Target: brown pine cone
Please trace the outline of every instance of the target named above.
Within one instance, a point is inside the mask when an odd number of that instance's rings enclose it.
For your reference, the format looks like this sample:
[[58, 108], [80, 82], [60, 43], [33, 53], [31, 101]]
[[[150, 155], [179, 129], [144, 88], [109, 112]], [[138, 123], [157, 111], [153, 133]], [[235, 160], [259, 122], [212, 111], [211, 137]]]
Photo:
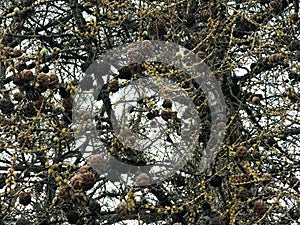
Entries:
[[114, 79], [110, 81], [109, 81], [108, 85], [108, 89], [110, 92], [115, 93], [119, 90], [119, 84], [118, 80]]
[[254, 212], [261, 214], [265, 213], [267, 209], [267, 207], [264, 201], [260, 200], [258, 200], [254, 202], [253, 208]]
[[281, 53], [275, 53], [277, 54], [273, 54], [269, 56], [269, 61], [272, 63], [280, 63], [284, 61], [285, 60], [285, 56]]
[[0, 100], [0, 110], [1, 110], [3, 114], [10, 114], [14, 112], [14, 105], [11, 101], [11, 100], [7, 98], [4, 98]]
[[172, 108], [172, 101], [169, 99], [164, 99], [162, 106], [163, 107], [168, 109]]
[[24, 80], [25, 82], [29, 82], [34, 80], [34, 75], [32, 71], [30, 70], [25, 69], [26, 70], [24, 70], [21, 72], [21, 76]]
[[238, 188], [235, 192], [236, 194], [236, 197], [242, 201], [246, 201], [248, 199], [248, 195], [247, 190], [243, 187]]
[[128, 204], [125, 202], [121, 202], [123, 203], [119, 203], [116, 208], [116, 212], [118, 216], [123, 217], [129, 216], [128, 215], [129, 213], [128, 208]]
[[51, 73], [49, 76], [49, 85], [51, 88], [59, 83], [59, 79], [57, 75], [55, 73]]
[[238, 174], [237, 174], [232, 177], [232, 182], [236, 185], [243, 185], [251, 181], [252, 180], [250, 176], [246, 174], [242, 173]]
[[19, 200], [20, 204], [24, 205], [25, 206], [29, 204], [30, 204], [31, 200], [31, 193], [29, 192], [21, 192], [19, 196]]
[[200, 18], [201, 22], [208, 22], [208, 21], [211, 16], [211, 14], [210, 10], [203, 10], [200, 14]]
[[25, 83], [26, 82], [20, 74], [16, 74], [18, 75], [13, 76], [13, 83], [18, 86], [23, 86]]
[[37, 82], [40, 86], [42, 88], [47, 88], [50, 82], [50, 80], [47, 74], [43, 73], [40, 73], [37, 77]]
[[35, 116], [37, 113], [37, 111], [36, 110], [33, 102], [31, 102], [27, 103], [23, 108], [22, 111], [24, 115], [24, 116], [29, 117]]
[[245, 159], [249, 154], [249, 152], [247, 148], [243, 146], [238, 146], [236, 149], [235, 156], [239, 158]]
[[262, 174], [261, 178], [263, 185], [267, 185], [269, 182], [270, 184], [270, 182], [272, 179], [272, 175], [268, 173], [263, 173], [265, 174]]
[[71, 179], [71, 186], [72, 186], [74, 190], [78, 190], [82, 189], [83, 185], [83, 178], [81, 173], [74, 175]]
[[145, 173], [141, 173], [135, 177], [135, 186], [148, 186], [150, 183], [150, 178], [148, 174]]
[[78, 173], [79, 173], [83, 174], [88, 172], [92, 172], [93, 168], [91, 166], [87, 165], [85, 166], [81, 166], [78, 171]]
[[275, 12], [276, 13], [281, 11], [281, 9], [282, 5], [281, 0], [272, 0], [269, 5], [270, 7], [271, 12]]
[[20, 102], [22, 100], [23, 100], [24, 97], [22, 93], [18, 92], [17, 92], [13, 94], [14, 100]]
[[90, 189], [95, 185], [96, 181], [96, 177], [94, 173], [92, 172], [88, 172], [83, 174], [82, 173], [83, 187], [82, 185], [83, 189], [84, 190], [88, 190]]
[[91, 155], [91, 156], [88, 162], [88, 165], [93, 168], [93, 169], [96, 173], [100, 175], [101, 174], [103, 174], [106, 170], [106, 161], [101, 154], [94, 154], [96, 155]]
[[74, 197], [74, 193], [75, 193], [73, 189], [70, 187], [64, 187], [60, 189], [58, 193], [58, 197], [64, 201], [69, 202], [67, 201], [71, 201]]
[[161, 118], [165, 120], [166, 121], [170, 119], [174, 116], [174, 112], [170, 110], [162, 110], [161, 114]]

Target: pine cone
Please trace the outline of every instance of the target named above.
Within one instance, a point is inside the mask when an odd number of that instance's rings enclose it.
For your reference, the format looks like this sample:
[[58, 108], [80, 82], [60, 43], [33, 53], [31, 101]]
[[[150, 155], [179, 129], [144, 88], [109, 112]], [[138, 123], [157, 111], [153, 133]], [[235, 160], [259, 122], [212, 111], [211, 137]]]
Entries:
[[258, 105], [259, 105], [260, 101], [260, 98], [257, 96], [253, 96], [251, 101], [252, 101], [253, 104]]
[[52, 88], [59, 83], [59, 79], [57, 75], [55, 73], [51, 73], [49, 76], [49, 87]]
[[32, 71], [30, 70], [25, 69], [21, 72], [21, 76], [25, 82], [29, 82], [34, 80], [34, 76]]
[[29, 204], [30, 204], [31, 200], [31, 193], [29, 192], [21, 192], [19, 196], [19, 200], [20, 204], [24, 205], [25, 206]]
[[18, 86], [23, 86], [26, 82], [20, 74], [16, 74], [18, 75], [13, 76], [13, 83]]
[[108, 90], [113, 93], [116, 93], [119, 89], [119, 84], [118, 80], [114, 79], [112, 80], [110, 80], [108, 84]]
[[262, 174], [261, 178], [263, 185], [267, 185], [269, 182], [270, 184], [270, 182], [272, 179], [272, 175], [268, 173], [263, 173], [265, 174]]
[[129, 216], [128, 215], [129, 213], [128, 208], [128, 204], [125, 202], [121, 202], [123, 203], [119, 203], [116, 208], [116, 212], [118, 216], [123, 217]]
[[87, 165], [85, 166], [81, 166], [78, 171], [78, 173], [84, 174], [85, 173], [94, 171], [93, 170], [93, 168], [91, 166]]
[[135, 186], [148, 186], [150, 183], [150, 178], [148, 174], [145, 173], [141, 173], [135, 177]]
[[269, 5], [270, 6], [270, 10], [275, 13], [277, 13], [281, 11], [281, 9], [282, 5], [281, 0], [272, 0]]
[[94, 186], [96, 182], [96, 177], [94, 173], [92, 172], [88, 172], [83, 174], [82, 173], [83, 185], [83, 190], [88, 190], [94, 187]]
[[88, 165], [93, 168], [94, 171], [98, 174], [102, 174], [106, 171], [106, 167], [107, 167], [106, 161], [101, 154], [96, 154], [91, 156], [88, 162]]
[[208, 21], [211, 16], [211, 14], [210, 10], [203, 10], [200, 14], [200, 18], [201, 22], [208, 22]]
[[74, 199], [74, 194], [75, 194], [74, 190], [70, 187], [64, 187], [60, 189], [58, 193], [58, 197], [64, 201], [68, 202]]
[[246, 201], [248, 198], [247, 194], [247, 190], [243, 187], [238, 188], [235, 192], [237, 197], [237, 198], [241, 200], [242, 201]]
[[28, 103], [23, 107], [22, 111], [24, 115], [24, 116], [28, 117], [32, 117], [36, 115], [37, 115], [36, 109], [35, 108], [34, 103], [30, 102]]
[[165, 22], [161, 21], [162, 20], [157, 20], [156, 23], [155, 31], [157, 32], [158, 36], [161, 36], [167, 34], [167, 31], [165, 26]]
[[118, 78], [123, 79], [130, 80], [132, 77], [133, 76], [131, 71], [127, 65], [126, 67], [122, 67], [122, 68], [118, 70], [119, 76], [118, 74]]
[[48, 78], [47, 74], [43, 73], [40, 73], [37, 77], [37, 82], [40, 86], [42, 88], [47, 88], [50, 82], [49, 77]]
[[26, 94], [25, 95], [27, 99], [31, 101], [35, 101], [39, 99], [41, 95], [39, 91], [32, 87], [30, 89], [29, 87], [26, 91]]
[[232, 177], [232, 182], [236, 185], [244, 185], [251, 181], [252, 179], [249, 175], [242, 173], [238, 174], [237, 174]]
[[83, 183], [83, 178], [81, 173], [74, 175], [71, 179], [71, 185], [74, 190], [78, 190], [82, 189]]
[[14, 105], [11, 101], [11, 100], [7, 98], [4, 98], [0, 100], [0, 110], [1, 110], [3, 114], [10, 114], [14, 112]]
[[168, 109], [172, 108], [172, 101], [169, 99], [164, 99], [162, 106], [163, 107]]
[[248, 149], [246, 147], [242, 146], [238, 146], [235, 153], [235, 156], [239, 158], [245, 159], [249, 154]]
[[265, 212], [267, 209], [267, 207], [264, 201], [260, 200], [258, 200], [254, 202], [253, 208], [254, 212], [261, 214], [265, 213]]
[[280, 63], [284, 61], [285, 60], [285, 56], [284, 55], [280, 53], [275, 53], [277, 54], [273, 54], [269, 56], [269, 61], [272, 63]]
[[22, 93], [18, 92], [17, 92], [13, 94], [14, 100], [19, 102], [23, 100], [23, 96], [24, 97]]
[[168, 121], [170, 119], [174, 116], [174, 112], [170, 110], [162, 110], [161, 114], [161, 118], [165, 120], [166, 121]]

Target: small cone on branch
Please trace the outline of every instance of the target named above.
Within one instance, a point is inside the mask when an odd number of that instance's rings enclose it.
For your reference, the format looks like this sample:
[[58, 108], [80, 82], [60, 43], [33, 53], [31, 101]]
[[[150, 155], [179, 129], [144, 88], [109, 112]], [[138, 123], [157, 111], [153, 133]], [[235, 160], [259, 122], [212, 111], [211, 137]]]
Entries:
[[20, 204], [24, 205], [25, 206], [29, 204], [30, 204], [31, 200], [31, 193], [29, 192], [21, 192], [19, 196], [19, 200]]
[[129, 216], [128, 215], [129, 213], [128, 208], [128, 204], [125, 202], [121, 202], [123, 203], [119, 203], [116, 208], [116, 212], [118, 216], [123, 217]]
[[112, 79], [114, 80], [109, 81], [108, 86], [108, 90], [113, 93], [116, 93], [119, 89], [119, 83], [117, 79]]
[[25, 69], [25, 71], [24, 69], [21, 73], [21, 77], [25, 80], [23, 81], [29, 82], [34, 80], [34, 76], [32, 71], [30, 70]]
[[267, 207], [264, 201], [260, 200], [258, 200], [254, 202], [253, 209], [254, 212], [261, 214], [265, 213], [267, 209]]
[[85, 166], [81, 166], [78, 171], [78, 173], [79, 173], [83, 174], [88, 172], [92, 172], [93, 168], [91, 166], [87, 165]]
[[252, 97], [252, 100], [251, 100], [253, 104], [258, 105], [259, 105], [260, 101], [260, 98], [257, 96]]
[[236, 196], [236, 197], [242, 201], [246, 201], [248, 198], [247, 194], [247, 190], [243, 187], [238, 188], [235, 192]]
[[211, 12], [208, 10], [203, 10], [200, 14], [200, 18], [201, 22], [207, 22], [211, 16]]
[[37, 77], [37, 82], [40, 86], [46, 88], [44, 87], [48, 87], [49, 83], [49, 79], [48, 75], [44, 73], [40, 73]]
[[170, 110], [162, 110], [161, 114], [160, 114], [162, 119], [164, 119], [166, 121], [172, 118], [174, 114], [174, 112]]
[[162, 106], [162, 107], [166, 108], [170, 108], [168, 109], [172, 108], [172, 101], [169, 99], [164, 99]]
[[135, 186], [148, 186], [150, 183], [150, 178], [148, 174], [144, 173], [141, 173], [135, 177]]
[[93, 188], [94, 184], [95, 186], [96, 181], [96, 177], [95, 173], [91, 172], [87, 172], [87, 173], [82, 174], [83, 186], [83, 190], [88, 190], [92, 188]]
[[269, 56], [269, 61], [272, 63], [276, 63], [285, 62], [283, 61], [287, 58], [281, 53], [277, 53], [273, 54]]
[[14, 112], [14, 105], [11, 101], [11, 100], [7, 98], [4, 98], [0, 100], [0, 110], [1, 110], [3, 114], [10, 114]]
[[236, 157], [244, 159], [245, 158], [249, 155], [249, 152], [247, 148], [243, 146], [238, 146], [236, 150], [235, 155]]
[[282, 5], [281, 0], [272, 0], [269, 4], [270, 8], [272, 12], [279, 12], [281, 9]]
[[51, 73], [49, 76], [49, 86], [52, 86], [50, 87], [57, 85], [59, 82], [58, 76], [54, 73]]
[[82, 189], [83, 185], [83, 179], [82, 174], [78, 174], [74, 175], [71, 179], [71, 185], [74, 190], [78, 190]]
[[101, 174], [105, 172], [106, 168], [106, 161], [101, 154], [93, 154], [95, 155], [91, 155], [91, 157], [90, 157], [88, 162], [88, 166], [92, 167], [94, 171], [98, 174]]
[[14, 100], [19, 102], [19, 101], [23, 100], [24, 97], [22, 93], [18, 92], [17, 92], [13, 94]]
[[67, 202], [72, 200], [73, 198], [74, 200], [74, 194], [75, 194], [74, 190], [70, 187], [64, 187], [60, 189], [58, 193], [58, 198], [60, 198], [62, 200]]
[[263, 185], [267, 185], [269, 182], [270, 184], [270, 182], [272, 179], [272, 175], [268, 173], [263, 173], [265, 174], [262, 174], [261, 178]]

